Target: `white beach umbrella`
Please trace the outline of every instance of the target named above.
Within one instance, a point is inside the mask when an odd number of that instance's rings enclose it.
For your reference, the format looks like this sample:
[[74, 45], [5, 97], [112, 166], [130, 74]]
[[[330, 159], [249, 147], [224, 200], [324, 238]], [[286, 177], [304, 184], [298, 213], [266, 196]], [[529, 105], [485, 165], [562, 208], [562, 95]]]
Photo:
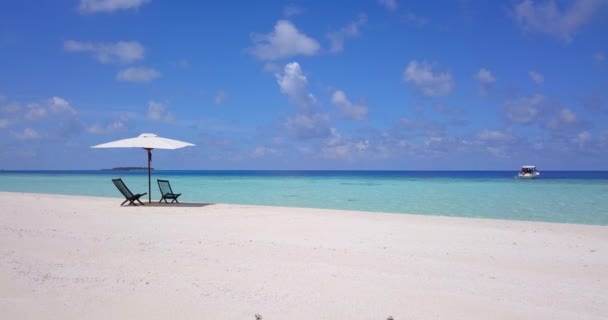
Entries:
[[177, 140], [159, 137], [155, 134], [145, 133], [138, 136], [138, 137], [119, 140], [93, 146], [91, 148], [142, 148], [148, 151], [148, 186], [149, 204], [151, 201], [151, 185], [150, 183], [151, 179], [150, 166], [152, 158], [151, 149], [177, 149], [189, 146], [195, 146], [194, 144]]

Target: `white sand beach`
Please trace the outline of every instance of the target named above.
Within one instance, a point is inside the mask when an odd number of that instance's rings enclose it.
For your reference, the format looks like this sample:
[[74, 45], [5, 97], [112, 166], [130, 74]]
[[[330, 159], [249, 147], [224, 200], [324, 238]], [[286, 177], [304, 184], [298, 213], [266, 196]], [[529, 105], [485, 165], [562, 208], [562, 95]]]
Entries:
[[329, 210], [233, 205], [119, 207], [121, 199], [0, 192], [0, 310], [3, 319], [253, 319], [259, 313], [264, 320], [277, 319], [407, 319], [608, 319], [608, 227], [596, 226], [390, 214]]

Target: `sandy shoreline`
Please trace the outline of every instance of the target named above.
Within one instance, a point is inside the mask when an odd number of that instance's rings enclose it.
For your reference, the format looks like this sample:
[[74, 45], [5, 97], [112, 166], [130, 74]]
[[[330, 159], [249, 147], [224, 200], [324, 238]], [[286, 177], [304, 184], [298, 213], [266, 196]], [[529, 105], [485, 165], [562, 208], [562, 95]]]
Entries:
[[120, 199], [0, 192], [0, 308], [5, 319], [212, 319], [253, 319], [257, 312], [266, 319], [386, 319], [389, 315], [397, 319], [606, 319], [608, 315], [608, 227], [598, 226], [354, 212], [347, 211], [216, 204], [205, 206], [175, 207], [119, 207]]

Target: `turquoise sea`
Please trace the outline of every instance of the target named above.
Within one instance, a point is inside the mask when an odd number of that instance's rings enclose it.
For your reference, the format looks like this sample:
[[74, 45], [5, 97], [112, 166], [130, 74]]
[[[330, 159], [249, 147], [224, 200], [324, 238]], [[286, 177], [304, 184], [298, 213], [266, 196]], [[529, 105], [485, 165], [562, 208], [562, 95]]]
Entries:
[[[358, 210], [365, 211], [486, 218], [608, 225], [608, 172], [574, 171], [542, 171], [541, 178], [534, 180], [519, 180], [514, 178], [518, 171], [183, 171], [157, 170], [152, 173], [152, 201], [158, 201], [159, 195], [156, 179], [169, 179], [175, 193], [182, 193], [180, 200], [186, 202], [224, 203]], [[148, 192], [146, 171], [92, 171], [0, 171], [0, 191], [26, 192], [111, 197], [122, 198], [110, 179], [120, 177], [134, 193]]]

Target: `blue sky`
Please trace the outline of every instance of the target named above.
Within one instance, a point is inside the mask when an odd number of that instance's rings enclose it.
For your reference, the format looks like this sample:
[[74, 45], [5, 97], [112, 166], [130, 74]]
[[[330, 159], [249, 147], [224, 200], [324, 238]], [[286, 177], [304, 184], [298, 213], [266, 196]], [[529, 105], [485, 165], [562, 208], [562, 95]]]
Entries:
[[186, 1], [130, 0], [8, 1], [0, 3], [0, 169], [96, 169], [120, 166], [146, 166], [145, 151], [122, 149], [90, 149], [93, 145], [149, 132], [194, 143], [198, 146], [173, 151], [155, 150], [153, 166], [159, 169], [401, 169], [405, 170], [494, 169], [517, 170], [521, 164], [535, 164], [541, 169], [608, 170], [608, 0], [418, 1], [388, 0], [348, 1]]

